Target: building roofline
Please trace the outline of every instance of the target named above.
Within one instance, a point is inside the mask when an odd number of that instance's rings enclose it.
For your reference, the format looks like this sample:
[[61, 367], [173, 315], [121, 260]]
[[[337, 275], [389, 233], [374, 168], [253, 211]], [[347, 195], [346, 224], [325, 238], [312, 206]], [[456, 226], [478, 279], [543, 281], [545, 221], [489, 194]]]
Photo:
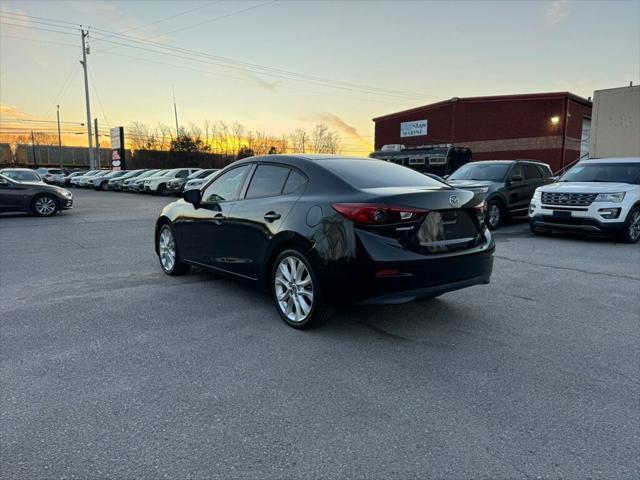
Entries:
[[592, 107], [592, 102], [589, 100], [569, 92], [552, 92], [489, 96], [463, 97], [456, 97], [438, 102], [401, 111], [376, 117], [372, 119], [375, 123], [380, 120], [385, 120], [411, 113], [423, 110], [427, 110], [439, 107], [444, 105], [458, 103], [464, 103], [500, 101], [531, 100], [538, 100], [562, 98], [568, 98], [589, 107]]

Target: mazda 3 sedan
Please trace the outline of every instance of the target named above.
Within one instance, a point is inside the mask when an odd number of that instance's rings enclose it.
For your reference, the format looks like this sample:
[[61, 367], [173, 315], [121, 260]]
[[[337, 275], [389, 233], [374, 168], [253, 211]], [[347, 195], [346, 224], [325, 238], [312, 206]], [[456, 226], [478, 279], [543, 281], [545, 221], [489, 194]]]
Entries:
[[303, 155], [275, 155], [248, 158], [231, 164], [200, 189], [185, 191], [184, 198], [165, 206], [157, 222], [155, 232], [155, 248], [163, 271], [170, 275], [184, 274], [193, 266], [204, 267], [217, 272], [251, 281], [270, 291], [279, 314], [286, 323], [295, 328], [306, 328], [317, 324], [328, 317], [334, 305], [348, 303], [403, 303], [489, 282], [493, 264], [494, 241], [484, 223], [485, 204], [475, 193], [454, 188], [406, 167], [374, 159]]

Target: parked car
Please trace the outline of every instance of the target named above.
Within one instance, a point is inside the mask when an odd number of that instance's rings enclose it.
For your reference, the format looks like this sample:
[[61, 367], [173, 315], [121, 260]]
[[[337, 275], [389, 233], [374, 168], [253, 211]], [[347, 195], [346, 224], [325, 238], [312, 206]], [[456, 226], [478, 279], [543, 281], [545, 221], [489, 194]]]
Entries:
[[194, 172], [187, 177], [181, 177], [175, 178], [167, 183], [166, 193], [169, 194], [181, 195], [187, 182], [192, 180], [199, 179], [203, 179], [218, 169], [202, 169]]
[[207, 183], [219, 173], [221, 169], [212, 169], [205, 177], [199, 178], [195, 178], [187, 181], [184, 186], [183, 193], [187, 190], [194, 189], [199, 189], [203, 185]]
[[79, 181], [85, 177], [91, 176], [100, 171], [98, 170], [91, 170], [85, 172], [80, 175], [75, 176], [70, 178], [69, 181], [69, 186], [72, 187], [79, 187]]
[[615, 235], [624, 243], [637, 243], [640, 239], [640, 156], [631, 158], [604, 158], [581, 161], [568, 171], [554, 184], [541, 187], [536, 190], [530, 205], [529, 214], [531, 230], [536, 234], [555, 231], [560, 232], [568, 231], [595, 234], [606, 234]]
[[46, 168], [42, 167], [36, 169], [35, 172], [41, 177], [44, 182], [49, 183], [53, 183], [55, 179], [61, 177], [65, 176], [65, 172], [60, 168]]
[[144, 187], [145, 181], [149, 178], [157, 176], [162, 176], [170, 170], [165, 169], [163, 170], [157, 170], [148, 172], [148, 174], [141, 175], [133, 180], [129, 185], [129, 190], [133, 192], [139, 193], [144, 191]]
[[79, 187], [89, 188], [93, 188], [93, 183], [94, 185], [95, 180], [111, 172], [111, 170], [99, 170], [98, 172], [90, 176], [84, 176], [78, 183]]
[[94, 178], [93, 183], [93, 188], [96, 190], [108, 190], [108, 185], [110, 180], [118, 178], [123, 176], [128, 171], [121, 170], [116, 171], [111, 171], [104, 175]]
[[5, 168], [0, 170], [0, 174], [15, 181], [22, 182], [42, 182], [41, 177], [33, 170], [25, 168]]
[[118, 177], [109, 179], [108, 184], [108, 189], [111, 190], [119, 191], [123, 190], [123, 183], [128, 179], [136, 178], [146, 170], [141, 169], [137, 170], [126, 171], [123, 175]]
[[71, 192], [65, 189], [56, 186], [48, 185], [41, 181], [32, 182], [16, 181], [6, 176], [0, 174], [0, 212], [22, 212], [31, 213], [37, 216], [50, 216], [55, 215], [58, 211], [72, 208], [73, 202], [73, 196]]
[[200, 170], [196, 168], [175, 168], [167, 171], [163, 174], [150, 177], [144, 180], [144, 192], [156, 195], [163, 195], [168, 193], [167, 186], [172, 179], [186, 178], [193, 173]]
[[66, 187], [70, 185], [71, 179], [78, 177], [87, 173], [86, 171], [77, 171], [75, 172], [70, 172], [64, 176], [55, 178], [53, 182], [54, 184], [59, 186]]
[[185, 274], [193, 264], [253, 282], [270, 290], [278, 313], [285, 322], [294, 328], [307, 328], [325, 319], [335, 303], [402, 303], [421, 298], [429, 298], [473, 285], [489, 283], [493, 262], [494, 241], [484, 224], [485, 206], [483, 200], [472, 192], [453, 188], [406, 167], [381, 160], [318, 155], [253, 157], [235, 162], [223, 170], [201, 190], [187, 190], [183, 198], [165, 207], [155, 226], [155, 246], [162, 270], [169, 275]]
[[447, 183], [457, 188], [469, 190], [481, 196], [487, 204], [486, 224], [492, 230], [498, 228], [508, 215], [526, 214], [531, 199], [536, 188], [553, 182], [552, 173], [548, 165], [543, 163], [530, 160], [493, 160], [489, 161], [480, 161], [469, 163], [461, 167], [446, 179]]

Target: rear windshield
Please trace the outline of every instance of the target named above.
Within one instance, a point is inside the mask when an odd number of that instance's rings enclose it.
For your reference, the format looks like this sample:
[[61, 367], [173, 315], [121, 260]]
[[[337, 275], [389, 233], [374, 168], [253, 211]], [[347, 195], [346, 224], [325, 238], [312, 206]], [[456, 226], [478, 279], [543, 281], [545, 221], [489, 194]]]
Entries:
[[417, 171], [392, 163], [380, 160], [358, 159], [326, 159], [318, 163], [356, 188], [402, 187], [441, 187], [445, 185]]
[[560, 182], [604, 182], [619, 183], [640, 184], [640, 162], [635, 163], [616, 163], [612, 162], [590, 163], [579, 163], [561, 177]]

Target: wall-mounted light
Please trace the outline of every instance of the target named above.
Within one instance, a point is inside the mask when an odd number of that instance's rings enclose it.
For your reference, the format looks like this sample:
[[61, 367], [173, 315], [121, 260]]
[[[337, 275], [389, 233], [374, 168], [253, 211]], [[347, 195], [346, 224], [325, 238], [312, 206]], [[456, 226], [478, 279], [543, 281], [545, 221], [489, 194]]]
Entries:
[[550, 120], [552, 125], [558, 125], [560, 122], [560, 117], [558, 116], [552, 116]]

